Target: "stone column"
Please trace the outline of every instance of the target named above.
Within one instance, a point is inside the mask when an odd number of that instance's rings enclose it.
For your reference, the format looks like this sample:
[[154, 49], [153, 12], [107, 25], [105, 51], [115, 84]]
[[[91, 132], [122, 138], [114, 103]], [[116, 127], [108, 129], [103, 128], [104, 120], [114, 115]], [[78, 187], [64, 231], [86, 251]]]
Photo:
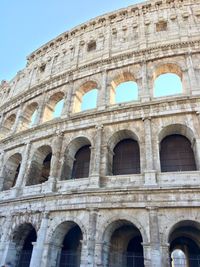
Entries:
[[198, 139], [194, 139], [192, 146], [192, 150], [193, 148], [196, 164], [197, 170], [200, 170], [200, 138], [196, 138]]
[[69, 117], [71, 112], [72, 100], [73, 88], [73, 84], [71, 81], [68, 86], [66, 85], [65, 87], [67, 88], [68, 87], [70, 88], [66, 89], [66, 93], [64, 97], [64, 104], [62, 112], [61, 117]]
[[146, 167], [144, 172], [145, 180], [145, 185], [148, 186], [156, 186], [157, 184], [156, 177], [156, 173], [154, 169], [153, 153], [152, 140], [151, 122], [151, 118], [145, 118], [143, 119], [144, 123], [144, 127], [145, 145], [145, 155]]
[[9, 236], [10, 230], [12, 226], [13, 222], [12, 220], [12, 216], [8, 216], [10, 217], [7, 217], [2, 228], [3, 230], [3, 231], [0, 242], [0, 265], [3, 265], [8, 260], [12, 262], [15, 258], [15, 245], [10, 239], [9, 241]]
[[94, 259], [95, 263], [94, 266], [97, 267], [102, 267], [106, 265], [103, 265], [102, 256], [102, 252], [103, 244], [104, 243], [97, 241], [95, 243], [95, 250]]
[[60, 133], [53, 139], [53, 143], [52, 148], [53, 146], [53, 151], [51, 161], [51, 166], [50, 175], [48, 181], [48, 190], [54, 191], [56, 188], [56, 180], [59, 180], [60, 177], [57, 177], [60, 175], [60, 171], [59, 173], [61, 167], [60, 160], [60, 156], [62, 147], [63, 139], [63, 135], [64, 134]]
[[162, 259], [161, 266], [164, 267], [170, 267], [171, 265], [171, 263], [169, 251], [169, 244], [161, 244], [161, 257], [162, 255], [161, 261]]
[[148, 80], [147, 65], [146, 61], [144, 61], [142, 62], [141, 71], [141, 83], [139, 87], [142, 87], [140, 88], [139, 88], [141, 92], [140, 98], [141, 100], [141, 102], [145, 102], [150, 101], [151, 97], [150, 90], [149, 92]]
[[192, 57], [190, 52], [190, 50], [186, 56], [186, 62], [188, 70], [188, 75], [190, 87], [189, 90], [190, 88], [190, 94], [195, 95], [199, 94], [199, 87], [197, 78], [195, 72], [193, 64]]
[[36, 118], [32, 126], [36, 126], [40, 124], [41, 122], [42, 124], [43, 115], [46, 104], [46, 96], [44, 93], [44, 95], [40, 102], [39, 101], [39, 106], [38, 106]]
[[1, 149], [0, 150], [0, 192], [2, 190], [3, 186], [4, 179], [3, 175], [4, 169], [4, 157], [5, 151]]
[[11, 130], [11, 133], [14, 133], [18, 131], [18, 128], [19, 130], [23, 119], [23, 106], [25, 105], [21, 104], [19, 107], [17, 112], [15, 121], [13, 126]]
[[16, 183], [13, 189], [13, 197], [15, 197], [22, 193], [20, 192], [22, 188], [24, 176], [26, 171], [27, 164], [27, 160], [28, 162], [31, 147], [31, 143], [29, 142], [28, 142], [25, 147], [23, 154], [22, 160], [19, 173], [17, 178]]
[[30, 267], [37, 267], [44, 266], [42, 263], [42, 257], [44, 248], [45, 238], [46, 240], [46, 235], [48, 227], [49, 218], [48, 213], [45, 212], [41, 222], [41, 225], [37, 235], [37, 243], [36, 241], [33, 245], [32, 257], [31, 258]]
[[95, 146], [91, 149], [91, 153], [90, 170], [90, 175], [89, 173], [90, 181], [90, 187], [98, 187], [99, 185], [100, 170], [101, 160], [101, 149], [102, 139], [103, 125], [96, 125], [96, 130], [95, 139], [94, 137], [95, 143], [94, 141]]
[[150, 207], [148, 208], [149, 212], [149, 220], [150, 238], [150, 242], [151, 260], [151, 267], [163, 266], [161, 263], [161, 258], [160, 243], [159, 228], [158, 215], [157, 208], [153, 207]]
[[96, 210], [92, 209], [90, 210], [89, 211], [89, 227], [88, 232], [87, 249], [87, 266], [90, 267], [94, 267], [94, 263], [95, 245], [96, 229], [97, 219], [97, 215], [98, 211]]
[[4, 126], [3, 125], [5, 114], [2, 112], [0, 115], [0, 127]]
[[107, 72], [105, 69], [102, 73], [101, 89], [99, 90], [98, 94], [97, 105], [97, 109], [100, 110], [104, 110], [106, 107], [108, 103], [108, 99], [107, 82]]

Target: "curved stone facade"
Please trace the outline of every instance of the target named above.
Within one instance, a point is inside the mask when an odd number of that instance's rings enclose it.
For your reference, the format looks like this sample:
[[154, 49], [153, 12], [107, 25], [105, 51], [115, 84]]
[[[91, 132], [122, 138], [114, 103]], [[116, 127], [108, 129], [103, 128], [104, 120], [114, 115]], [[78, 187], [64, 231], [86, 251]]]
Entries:
[[[178, 238], [188, 238], [200, 247], [199, 231], [200, 227], [200, 190], [200, 15], [200, 0], [164, 0], [145, 2], [98, 17], [71, 30], [60, 35], [28, 56], [26, 68], [21, 71], [9, 82], [3, 81], [0, 87], [0, 110], [1, 114], [0, 143], [0, 198], [0, 265], [10, 261], [14, 266], [18, 266], [20, 254], [25, 247], [28, 234], [32, 232], [33, 249], [30, 261], [30, 267], [54, 267], [58, 266], [79, 267], [134, 267], [128, 259], [111, 259], [115, 252], [126, 254], [129, 250], [133, 253], [134, 244], [141, 245], [143, 250], [142, 263], [137, 263], [137, 267], [170, 267], [170, 253], [175, 248], [179, 248]], [[162, 141], [167, 137], [173, 135], [185, 137], [190, 144], [194, 158], [195, 169], [183, 171], [162, 171], [160, 155]], [[135, 140], [139, 146], [139, 173], [117, 175], [113, 175], [113, 165], [114, 149], [121, 140]], [[154, 97], [154, 80], [160, 75], [166, 73], [172, 73], [178, 75], [182, 81], [183, 93], [164, 97]], [[115, 103], [115, 87], [122, 82], [131, 81], [138, 83], [138, 100], [122, 103]], [[71, 172], [78, 152], [83, 147], [90, 147], [90, 158], [87, 177], [72, 180]], [[66, 243], [74, 251], [70, 239], [80, 241], [76, 246], [76, 263], [61, 264], [61, 252]], [[97, 104], [95, 109], [81, 111], [81, 104], [84, 94], [94, 88], [98, 90]], [[59, 117], [52, 117], [56, 103], [63, 99], [64, 106]], [[139, 252], [135, 248], [134, 257]], [[36, 115], [32, 122], [34, 110]]]

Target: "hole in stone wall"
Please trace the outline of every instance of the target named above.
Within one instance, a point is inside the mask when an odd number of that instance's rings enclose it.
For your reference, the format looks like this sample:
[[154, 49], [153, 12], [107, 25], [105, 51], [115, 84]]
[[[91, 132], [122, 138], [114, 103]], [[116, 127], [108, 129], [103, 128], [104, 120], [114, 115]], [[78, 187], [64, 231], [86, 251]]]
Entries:
[[89, 42], [87, 46], [87, 51], [89, 52], [97, 50], [96, 49], [96, 41], [93, 41]]
[[166, 31], [167, 29], [167, 22], [165, 21], [161, 21], [157, 23], [156, 24], [156, 30], [157, 32]]

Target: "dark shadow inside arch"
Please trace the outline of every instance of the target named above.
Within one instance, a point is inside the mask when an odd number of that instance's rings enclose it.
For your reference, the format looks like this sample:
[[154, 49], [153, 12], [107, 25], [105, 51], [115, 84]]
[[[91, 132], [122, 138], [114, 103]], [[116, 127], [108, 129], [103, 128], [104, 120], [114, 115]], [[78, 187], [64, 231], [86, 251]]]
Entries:
[[90, 145], [87, 145], [80, 148], [75, 155], [74, 164], [73, 162], [72, 176], [73, 180], [75, 178], [81, 178], [88, 177], [89, 175], [90, 157]]
[[115, 147], [113, 151], [114, 152], [113, 159], [113, 166], [112, 171], [113, 175], [133, 174], [137, 174], [140, 173], [140, 154], [138, 142], [132, 139], [125, 139], [121, 141], [115, 146]]
[[71, 228], [65, 236], [62, 244], [62, 248], [61, 253], [59, 267], [78, 267], [80, 266], [81, 254], [81, 246], [82, 234], [81, 230], [78, 225], [75, 225], [72, 229]]
[[33, 158], [31, 162], [27, 184], [26, 183], [27, 186], [39, 184], [43, 183], [47, 181], [50, 174], [51, 165], [52, 151], [51, 147], [47, 145], [45, 145], [41, 147], [37, 149], [37, 150], [34, 154]]
[[90, 161], [91, 149], [90, 151], [91, 144], [89, 140], [85, 137], [81, 136], [74, 139], [70, 142], [65, 151], [65, 157], [64, 162], [62, 168], [61, 176], [61, 180], [67, 180], [81, 178], [87, 178], [89, 175], [90, 165]]
[[170, 235], [169, 239], [170, 247], [170, 253], [171, 267], [199, 267], [200, 265], [200, 231], [198, 227], [193, 223], [189, 221], [185, 221], [176, 226], [175, 228]]
[[168, 172], [187, 171], [194, 171], [196, 170], [196, 166], [194, 154], [192, 147], [190, 142], [185, 136], [177, 134], [173, 134], [164, 138], [161, 142], [160, 149], [160, 153], [161, 171], [164, 172]]
[[3, 174], [4, 179], [3, 186], [3, 190], [8, 190], [15, 186], [20, 170], [21, 163], [22, 159], [22, 157], [20, 153], [15, 153], [17, 154], [12, 155], [7, 161], [4, 167]]
[[37, 236], [36, 232], [34, 228], [31, 224], [27, 223], [24, 224], [18, 227], [13, 236], [13, 243], [15, 244], [14, 247], [16, 257], [15, 258], [15, 265], [13, 266], [20, 267], [29, 267], [31, 259], [33, 248], [33, 242], [36, 242]]
[[107, 234], [111, 237], [105, 237], [109, 241], [108, 250], [105, 246], [104, 254], [107, 249], [108, 256], [104, 255], [104, 260], [108, 264], [105, 266], [112, 267], [133, 267], [137, 266], [144, 267], [144, 260], [142, 243], [143, 241], [140, 231], [132, 223], [125, 221], [120, 221], [113, 224], [113, 232], [111, 228]]

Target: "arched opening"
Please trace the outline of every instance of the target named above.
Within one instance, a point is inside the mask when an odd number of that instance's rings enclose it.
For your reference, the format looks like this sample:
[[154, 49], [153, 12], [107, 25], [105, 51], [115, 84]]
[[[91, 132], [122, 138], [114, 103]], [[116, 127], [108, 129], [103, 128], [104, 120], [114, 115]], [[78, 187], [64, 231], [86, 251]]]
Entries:
[[64, 104], [64, 94], [63, 92], [59, 92], [50, 97], [50, 98], [47, 105], [45, 107], [43, 118], [43, 122], [49, 121], [50, 120], [61, 116]]
[[111, 82], [110, 99], [110, 103], [112, 104], [116, 103], [120, 103], [138, 100], [138, 86], [132, 74], [127, 72], [125, 72], [118, 76]]
[[2, 127], [1, 128], [1, 136], [3, 136], [3, 137], [7, 135], [12, 130], [16, 119], [16, 115], [14, 114], [11, 115], [6, 119], [5, 120]]
[[183, 251], [180, 249], [174, 249], [171, 253], [171, 263], [172, 267], [187, 267], [187, 258], [184, 252], [185, 251]]
[[103, 250], [103, 257], [104, 262], [107, 262], [106, 266], [111, 267], [133, 267], [137, 266], [144, 267], [144, 263], [143, 248], [142, 244], [143, 240], [140, 231], [131, 223], [127, 221], [121, 220], [123, 221], [118, 221], [112, 224], [107, 231], [105, 238], [106, 242], [108, 242], [109, 246]]
[[93, 89], [83, 95], [81, 106], [81, 111], [92, 109], [96, 108], [97, 103], [97, 99], [98, 91], [97, 89]]
[[154, 81], [154, 97], [158, 97], [174, 95], [180, 94], [183, 92], [182, 79], [182, 72], [180, 68], [176, 65], [172, 64], [167, 64], [160, 66], [154, 73], [153, 77]]
[[78, 225], [75, 225], [75, 226], [71, 228], [65, 236], [62, 245], [62, 249], [61, 253], [60, 262], [59, 266], [61, 267], [63, 266], [74, 267], [78, 267], [80, 266], [81, 254], [81, 246], [82, 234], [81, 230]]
[[16, 182], [20, 169], [22, 158], [22, 157], [20, 153], [15, 153], [17, 154], [12, 155], [7, 161], [4, 167], [3, 172], [4, 181], [3, 184], [3, 192], [4, 190], [8, 190], [11, 188], [15, 186]]
[[36, 124], [36, 122], [38, 111], [38, 104], [34, 102], [34, 103], [31, 104], [26, 107], [23, 114], [19, 129], [20, 130], [22, 131], [32, 127]]
[[96, 108], [98, 91], [97, 87], [97, 83], [92, 81], [88, 81], [80, 87], [77, 91], [75, 95], [74, 102], [73, 111], [74, 113], [90, 109]]
[[24, 224], [18, 227], [18, 229], [14, 232], [13, 236], [13, 240], [14, 248], [11, 249], [13, 249], [15, 262], [14, 266], [19, 267], [29, 267], [31, 259], [33, 248], [33, 242], [36, 242], [37, 236], [36, 232], [34, 228], [31, 224], [27, 223]]
[[177, 134], [174, 134], [167, 136], [161, 141], [160, 148], [160, 155], [161, 171], [164, 172], [168, 172], [187, 171], [194, 171], [196, 170], [196, 166], [194, 154], [190, 142], [185, 136]]
[[86, 145], [86, 146], [81, 147], [77, 152], [75, 156], [74, 163], [73, 162], [72, 176], [73, 180], [75, 178], [81, 178], [88, 177], [89, 175], [90, 157], [90, 145]]
[[83, 137], [78, 137], [71, 142], [66, 149], [65, 154], [65, 160], [63, 165], [61, 179], [63, 180], [70, 179], [85, 178], [89, 176], [90, 162], [90, 156], [91, 152], [90, 150], [91, 144], [90, 142], [87, 138]]
[[75, 223], [71, 221], [67, 221], [69, 222], [64, 222], [59, 225], [56, 229], [53, 235], [52, 240], [52, 244], [50, 249], [49, 258], [49, 263], [53, 267], [80, 267], [81, 257], [82, 243], [83, 235], [81, 230], [79, 226]]
[[171, 267], [199, 267], [200, 261], [200, 231], [199, 224], [196, 223], [191, 221], [183, 221], [174, 226], [169, 237], [170, 251]]
[[114, 152], [113, 159], [113, 166], [112, 171], [113, 175], [133, 174], [141, 173], [140, 172], [140, 154], [138, 142], [132, 139], [124, 139], [118, 143], [115, 147], [113, 151]]
[[45, 182], [48, 180], [50, 173], [51, 166], [52, 150], [50, 146], [46, 145], [45, 145], [41, 147], [37, 149], [37, 150], [34, 154], [33, 159], [32, 159], [29, 173], [28, 177], [27, 186], [32, 185], [40, 184]]

